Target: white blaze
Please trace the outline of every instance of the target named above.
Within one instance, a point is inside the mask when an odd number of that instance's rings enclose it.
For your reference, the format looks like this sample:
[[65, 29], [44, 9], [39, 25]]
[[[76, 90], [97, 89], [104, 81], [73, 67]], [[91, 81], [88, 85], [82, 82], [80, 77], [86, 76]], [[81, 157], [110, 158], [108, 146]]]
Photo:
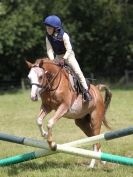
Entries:
[[[31, 84], [35, 83], [33, 84], [39, 84], [37, 74], [34, 70], [35, 69], [31, 69], [30, 74], [29, 72], [28, 78], [30, 79], [31, 83]], [[36, 98], [34, 97], [38, 96], [38, 86], [36, 85], [32, 85], [32, 86], [31, 91], [31, 98]]]

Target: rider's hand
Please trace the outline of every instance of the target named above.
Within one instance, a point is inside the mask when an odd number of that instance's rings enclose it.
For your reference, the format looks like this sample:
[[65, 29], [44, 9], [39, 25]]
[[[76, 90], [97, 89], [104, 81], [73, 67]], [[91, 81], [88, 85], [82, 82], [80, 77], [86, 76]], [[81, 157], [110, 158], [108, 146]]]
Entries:
[[59, 66], [63, 67], [65, 63], [65, 62], [63, 58], [59, 60]]

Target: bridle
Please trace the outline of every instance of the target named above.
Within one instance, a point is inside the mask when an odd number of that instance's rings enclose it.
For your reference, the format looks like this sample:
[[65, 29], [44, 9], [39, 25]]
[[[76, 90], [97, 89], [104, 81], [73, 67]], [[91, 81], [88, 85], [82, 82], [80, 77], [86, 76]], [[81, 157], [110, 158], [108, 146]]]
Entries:
[[[46, 70], [44, 69], [46, 68], [40, 67], [37, 65], [35, 65], [31, 68], [37, 67], [43, 69], [44, 72], [41, 84], [35, 83], [31, 83], [31, 85], [35, 85], [40, 88], [41, 88], [40, 93], [41, 94], [46, 91], [51, 92], [51, 91], [55, 91], [59, 86], [61, 79], [61, 70], [64, 68], [60, 67], [56, 74], [53, 74], [49, 72]], [[56, 88], [52, 88], [51, 84], [52, 84], [59, 74], [60, 74], [60, 77], [58, 82], [56, 86], [54, 87]], [[45, 80], [45, 85], [44, 83]]]

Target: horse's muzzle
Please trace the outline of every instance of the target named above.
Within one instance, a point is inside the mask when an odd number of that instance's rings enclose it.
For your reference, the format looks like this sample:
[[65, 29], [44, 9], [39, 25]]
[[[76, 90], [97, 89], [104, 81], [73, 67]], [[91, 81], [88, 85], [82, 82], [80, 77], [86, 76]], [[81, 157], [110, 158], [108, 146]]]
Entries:
[[38, 101], [38, 96], [37, 95], [35, 96], [31, 96], [31, 100], [34, 101]]

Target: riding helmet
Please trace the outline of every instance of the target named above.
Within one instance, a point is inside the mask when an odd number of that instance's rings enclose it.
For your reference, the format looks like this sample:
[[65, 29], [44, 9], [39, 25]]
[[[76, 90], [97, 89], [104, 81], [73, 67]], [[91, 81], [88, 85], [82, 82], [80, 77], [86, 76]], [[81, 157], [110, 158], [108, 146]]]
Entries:
[[57, 29], [61, 29], [62, 28], [62, 24], [60, 18], [58, 16], [54, 15], [49, 15], [51, 16], [46, 17], [43, 22], [43, 24], [48, 25], [46, 26], [50, 26]]

